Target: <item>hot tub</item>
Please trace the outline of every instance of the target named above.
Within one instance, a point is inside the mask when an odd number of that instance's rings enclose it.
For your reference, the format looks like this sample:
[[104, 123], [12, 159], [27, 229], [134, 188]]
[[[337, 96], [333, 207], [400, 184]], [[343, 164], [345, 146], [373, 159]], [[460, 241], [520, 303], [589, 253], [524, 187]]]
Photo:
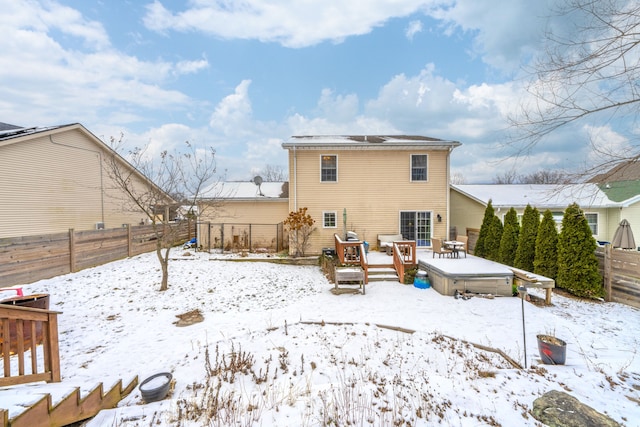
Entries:
[[512, 296], [513, 271], [505, 265], [481, 258], [470, 256], [466, 258], [429, 258], [428, 256], [418, 259], [418, 268], [427, 271], [433, 288], [441, 294], [453, 296], [455, 291], [506, 296]]

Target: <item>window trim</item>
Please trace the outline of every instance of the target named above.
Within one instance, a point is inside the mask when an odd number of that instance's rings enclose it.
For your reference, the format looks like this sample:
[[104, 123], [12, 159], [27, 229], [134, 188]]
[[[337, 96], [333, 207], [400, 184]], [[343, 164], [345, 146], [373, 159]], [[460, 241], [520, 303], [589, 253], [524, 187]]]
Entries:
[[[320, 182], [323, 183], [337, 183], [338, 181], [338, 155], [336, 154], [321, 154], [319, 159], [320, 163]], [[324, 180], [323, 177], [323, 170], [324, 172], [323, 165], [323, 158], [325, 157], [331, 157], [335, 158], [335, 180]], [[326, 169], [328, 171], [330, 169]]]
[[[588, 225], [592, 232], [593, 237], [598, 235], [599, 223], [599, 213], [597, 212], [584, 212], [584, 215]], [[594, 231], [591, 227], [592, 223], [589, 222], [588, 215], [596, 216], [595, 217], [595, 223], [593, 224], [595, 227], [595, 233]]]
[[[429, 169], [429, 155], [425, 153], [421, 153], [423, 154], [410, 154], [410, 166], [409, 170], [410, 176], [410, 181], [413, 182], [428, 182], [429, 178], [429, 173], [428, 175]], [[424, 156], [425, 158], [425, 167], [424, 165], [425, 178], [423, 179], [414, 179], [414, 167], [413, 160], [414, 156]]]
[[[322, 214], [322, 224], [323, 228], [330, 229], [335, 229], [338, 227], [338, 223], [337, 219], [338, 219], [337, 211], [323, 211]], [[334, 225], [333, 226], [329, 225], [327, 225], [326, 216], [324, 216], [328, 214], [333, 214]]]

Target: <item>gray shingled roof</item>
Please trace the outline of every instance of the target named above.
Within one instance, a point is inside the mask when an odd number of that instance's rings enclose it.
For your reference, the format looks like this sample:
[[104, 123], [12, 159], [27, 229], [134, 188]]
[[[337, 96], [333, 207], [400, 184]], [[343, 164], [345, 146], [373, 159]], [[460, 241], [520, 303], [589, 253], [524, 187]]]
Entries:
[[65, 127], [70, 125], [65, 125], [45, 127], [28, 127], [26, 128], [0, 122], [0, 141], [7, 140], [14, 138], [20, 137], [25, 135], [48, 131], [54, 129]]

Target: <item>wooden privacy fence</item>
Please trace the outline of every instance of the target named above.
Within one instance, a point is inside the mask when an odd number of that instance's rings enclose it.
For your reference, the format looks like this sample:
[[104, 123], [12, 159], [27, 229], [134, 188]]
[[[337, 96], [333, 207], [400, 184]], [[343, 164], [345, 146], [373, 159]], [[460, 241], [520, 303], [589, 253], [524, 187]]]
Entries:
[[603, 278], [603, 282], [607, 301], [617, 302], [640, 308], [640, 252], [615, 249], [613, 249], [611, 245], [607, 245], [603, 248], [597, 248], [596, 255], [599, 261], [600, 272]]
[[[120, 259], [141, 254], [155, 250], [157, 237], [152, 225], [144, 225], [102, 230], [76, 231], [72, 229], [64, 233], [6, 238], [0, 239], [0, 287], [29, 283], [100, 265]], [[185, 243], [195, 235], [195, 221], [190, 220], [171, 224], [175, 244]]]

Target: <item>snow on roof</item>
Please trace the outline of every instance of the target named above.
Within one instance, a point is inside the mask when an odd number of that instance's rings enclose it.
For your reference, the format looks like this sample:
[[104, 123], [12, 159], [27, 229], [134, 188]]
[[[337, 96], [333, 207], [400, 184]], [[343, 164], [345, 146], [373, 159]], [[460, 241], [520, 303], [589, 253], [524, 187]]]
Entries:
[[502, 184], [480, 185], [451, 185], [453, 189], [468, 196], [485, 205], [491, 200], [494, 207], [516, 208], [528, 205], [539, 208], [565, 208], [570, 204], [575, 202], [582, 208], [597, 208], [620, 207], [621, 204], [610, 200], [600, 189], [596, 184], [587, 183], [585, 184]]
[[245, 199], [261, 199], [278, 198], [284, 200], [288, 198], [282, 198], [283, 186], [284, 182], [264, 182], [259, 186], [251, 181], [246, 182], [217, 182], [205, 189], [201, 193], [203, 198], [228, 199], [234, 199], [238, 200]]
[[306, 146], [352, 146], [367, 147], [382, 146], [386, 147], [391, 146], [427, 146], [431, 148], [445, 147], [449, 148], [461, 145], [461, 143], [457, 141], [444, 140], [431, 137], [416, 135], [303, 135], [301, 136], [293, 136], [286, 142], [282, 144], [283, 148]]

